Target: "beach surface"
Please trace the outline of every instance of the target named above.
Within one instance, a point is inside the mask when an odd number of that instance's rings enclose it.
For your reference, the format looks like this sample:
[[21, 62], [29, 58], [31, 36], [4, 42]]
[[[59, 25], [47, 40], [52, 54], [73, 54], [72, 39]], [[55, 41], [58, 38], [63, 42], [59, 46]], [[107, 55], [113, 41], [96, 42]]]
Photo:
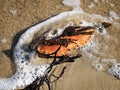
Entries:
[[[27, 29], [29, 27], [43, 21], [60, 13], [63, 12], [72, 10], [72, 8], [73, 7], [64, 5], [61, 0], [0, 0], [0, 76], [1, 78], [6, 77], [11, 77], [16, 71], [15, 67], [16, 68], [13, 57], [13, 51], [16, 44], [20, 37]], [[62, 69], [66, 64], [67, 67], [64, 73], [61, 78], [57, 81], [51, 84], [51, 86], [52, 90], [120, 90], [120, 80], [111, 75], [105, 70], [98, 70], [94, 68], [91, 64], [91, 61], [87, 59], [89, 58], [83, 57], [79, 57], [81, 58], [76, 59], [76, 61], [72, 63], [63, 64], [57, 67], [54, 72], [58, 76]], [[84, 12], [86, 12], [89, 14], [96, 14], [101, 15], [106, 17], [110, 17], [116, 22], [120, 24], [120, 1], [118, 0], [80, 0], [81, 4], [82, 5], [80, 5]], [[107, 40], [104, 41], [104, 39], [99, 41], [104, 48], [104, 42], [108, 47], [106, 50], [102, 49], [100, 50], [101, 54], [103, 51], [104, 55], [99, 57], [101, 58], [106, 57], [104, 58], [115, 59], [119, 64], [120, 60], [120, 31], [119, 26], [114, 26], [109, 28], [108, 33], [110, 37], [109, 41]], [[44, 85], [42, 89], [47, 90], [46, 85]]]

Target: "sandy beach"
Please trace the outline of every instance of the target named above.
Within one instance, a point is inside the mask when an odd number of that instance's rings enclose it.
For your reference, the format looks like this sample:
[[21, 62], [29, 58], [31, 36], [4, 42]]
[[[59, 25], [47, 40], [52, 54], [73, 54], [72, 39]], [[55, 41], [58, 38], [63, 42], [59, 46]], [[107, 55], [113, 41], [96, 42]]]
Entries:
[[[16, 68], [13, 57], [13, 51], [16, 44], [19, 39], [19, 38], [28, 28], [29, 27], [43, 21], [60, 13], [63, 12], [72, 10], [72, 8], [73, 7], [64, 5], [61, 0], [10, 0], [0, 0], [0, 78], [7, 77], [11, 77], [16, 71], [15, 67]], [[111, 75], [105, 70], [98, 70], [94, 68], [91, 64], [91, 61], [87, 59], [89, 58], [83, 57], [76, 59], [76, 61], [72, 63], [62, 64], [56, 68], [54, 73], [58, 75], [63, 67], [64, 66], [66, 65], [67, 67], [64, 73], [60, 79], [56, 82], [51, 84], [51, 89], [54, 90], [120, 90], [120, 80]], [[120, 1], [118, 0], [80, 0], [81, 4], [81, 8], [86, 12], [90, 14], [96, 14], [108, 17], [112, 17], [112, 19], [116, 22], [120, 24]], [[119, 28], [114, 25], [109, 28], [108, 33], [110, 37], [110, 39], [104, 41], [104, 38], [99, 39], [100, 44], [101, 46], [99, 52], [103, 52], [105, 54], [102, 56], [97, 56], [101, 58], [107, 58], [114, 59], [118, 62], [120, 62], [120, 36], [120, 32]], [[104, 47], [106, 45], [109, 47], [105, 50], [101, 47], [103, 46]], [[47, 90], [46, 85], [44, 85], [42, 89], [43, 90]]]

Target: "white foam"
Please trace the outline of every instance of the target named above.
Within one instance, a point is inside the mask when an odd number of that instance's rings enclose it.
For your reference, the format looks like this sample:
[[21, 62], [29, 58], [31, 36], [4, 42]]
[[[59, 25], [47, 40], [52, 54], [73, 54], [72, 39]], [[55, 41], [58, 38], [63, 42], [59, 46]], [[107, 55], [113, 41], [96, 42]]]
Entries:
[[83, 21], [81, 25], [80, 23], [80, 26], [90, 26], [95, 28], [98, 34], [103, 34], [103, 35], [107, 34], [107, 32], [105, 28], [101, 23], [97, 23], [93, 22], [94, 23], [88, 22]]
[[93, 64], [91, 65], [95, 67], [95, 69], [100, 70], [105, 70], [107, 66], [108, 68], [110, 63], [111, 65], [112, 63], [112, 65], [116, 63], [116, 60], [115, 59], [107, 58], [102, 58], [104, 59], [100, 59], [95, 62], [91, 63]]
[[120, 63], [114, 63], [116, 64], [112, 65], [113, 66], [109, 69], [108, 70], [109, 73], [119, 79], [120, 79]]
[[47, 65], [46, 67], [44, 66], [33, 66], [29, 64], [27, 66], [25, 65], [20, 65], [22, 66], [18, 68], [16, 73], [10, 78], [8, 78], [0, 79], [0, 90], [3, 90], [1, 89], [6, 90], [13, 90], [17, 88], [18, 87], [20, 87], [28, 85], [32, 82], [38, 77], [36, 76], [43, 76], [46, 70]]
[[116, 59], [112, 59], [110, 58], [108, 59], [104, 58], [100, 61], [106, 63], [107, 63], [111, 62], [109, 63], [115, 64], [116, 63]]
[[[91, 39], [84, 47], [80, 48], [80, 52], [81, 52], [83, 57], [88, 58], [86, 59], [90, 60], [91, 63], [94, 68], [98, 70], [104, 70], [106, 65], [110, 62], [113, 64], [115, 63], [112, 63], [116, 60], [112, 59], [105, 59], [105, 58], [101, 60], [100, 56], [104, 55], [103, 54], [102, 52], [99, 52], [100, 44], [97, 38], [96, 39], [96, 35], [98, 36], [102, 36], [104, 38], [108, 37], [107, 31], [104, 26], [100, 23], [97, 23], [93, 22], [95, 23], [89, 22], [83, 22], [79, 25], [84, 26], [91, 26], [95, 28], [97, 32], [97, 33], [95, 36], [93, 33], [93, 37], [92, 35]], [[103, 62], [107, 64], [103, 64], [99, 62]], [[105, 45], [106, 47], [103, 48], [107, 48], [107, 46], [108, 45]]]
[[46, 40], [54, 38], [61, 35], [65, 28], [64, 26], [63, 28], [59, 28], [57, 29], [57, 33], [53, 34], [54, 30], [52, 30], [46, 34], [44, 35], [46, 39]]
[[94, 37], [93, 35], [90, 41], [91, 42], [88, 42], [86, 47], [80, 48], [80, 52], [83, 54], [81, 55], [94, 63], [95, 63], [99, 61], [99, 57], [98, 57], [94, 54], [100, 54], [102, 53], [98, 52], [98, 47], [99, 49], [98, 44], [98, 43], [93, 40], [94, 38]]
[[111, 7], [114, 7], [116, 5], [113, 3], [109, 3]]
[[117, 20], [120, 18], [115, 12], [116, 11], [109, 11], [109, 12], [112, 17], [113, 18]]
[[83, 9], [80, 7], [81, 3], [80, 0], [63, 0], [62, 2], [63, 4], [68, 6], [72, 6], [74, 11], [76, 10], [82, 13], [84, 13]]

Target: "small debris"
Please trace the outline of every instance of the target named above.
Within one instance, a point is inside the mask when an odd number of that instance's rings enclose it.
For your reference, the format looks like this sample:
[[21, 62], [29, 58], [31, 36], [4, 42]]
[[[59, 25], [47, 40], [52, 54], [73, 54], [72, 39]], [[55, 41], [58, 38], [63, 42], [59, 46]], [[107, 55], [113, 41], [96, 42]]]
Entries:
[[12, 8], [9, 12], [13, 15], [17, 15], [16, 14], [17, 11], [13, 9]]
[[112, 25], [111, 23], [105, 22], [100, 23], [106, 28]]
[[91, 2], [90, 5], [87, 6], [90, 8], [91, 8], [95, 6], [94, 3]]
[[6, 43], [8, 41], [5, 39], [1, 39], [0, 42], [2, 43]]

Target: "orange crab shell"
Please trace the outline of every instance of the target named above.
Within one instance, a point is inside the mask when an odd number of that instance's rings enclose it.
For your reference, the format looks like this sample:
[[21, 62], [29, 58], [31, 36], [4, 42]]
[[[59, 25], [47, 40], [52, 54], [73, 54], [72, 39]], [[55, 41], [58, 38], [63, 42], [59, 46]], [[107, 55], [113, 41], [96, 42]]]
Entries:
[[[77, 47], [81, 47], [85, 45], [86, 43], [87, 45], [87, 43], [90, 39], [93, 34], [94, 33], [90, 34], [86, 34], [88, 35], [83, 34], [79, 34], [74, 36], [67, 36], [61, 37], [61, 39], [65, 39], [76, 40], [72, 42], [68, 42], [68, 45], [66, 46], [61, 45], [63, 46], [61, 46], [57, 53], [57, 56], [62, 56], [67, 54], [68, 52], [69, 51], [76, 48]], [[60, 45], [38, 45], [37, 47], [37, 51], [40, 53], [46, 54], [50, 54], [54, 52], [58, 49]], [[94, 32], [94, 29], [89, 29], [91, 30], [87, 30], [84, 32], [92, 32], [90, 31]]]

